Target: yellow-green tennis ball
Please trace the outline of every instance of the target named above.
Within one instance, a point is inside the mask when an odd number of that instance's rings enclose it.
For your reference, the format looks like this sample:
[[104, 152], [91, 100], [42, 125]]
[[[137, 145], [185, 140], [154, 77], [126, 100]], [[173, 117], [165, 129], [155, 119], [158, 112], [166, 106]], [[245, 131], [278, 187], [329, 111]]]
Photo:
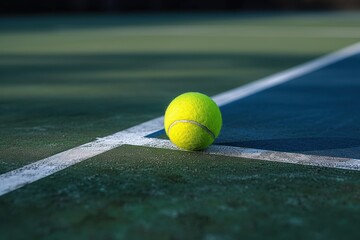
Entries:
[[222, 125], [222, 118], [220, 110], [216, 103], [209, 97], [203, 94], [195, 92], [189, 92], [178, 96], [171, 102], [165, 112], [164, 125], [166, 133], [172, 142], [179, 148], [187, 150], [200, 150], [204, 149], [214, 142], [215, 138], [219, 135]]

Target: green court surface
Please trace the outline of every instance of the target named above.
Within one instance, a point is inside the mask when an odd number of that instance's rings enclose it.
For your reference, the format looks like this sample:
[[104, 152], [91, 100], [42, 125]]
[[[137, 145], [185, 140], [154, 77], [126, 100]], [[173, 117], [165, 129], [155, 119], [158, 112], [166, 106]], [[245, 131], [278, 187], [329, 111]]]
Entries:
[[130, 146], [124, 146], [83, 162], [73, 167], [1, 197], [0, 202], [2, 236], [9, 239], [26, 237], [36, 239], [62, 239], [72, 237], [76, 239], [230, 239], [248, 238], [261, 239], [266, 237], [280, 239], [351, 239], [355, 239], [360, 219], [359, 199], [360, 195], [360, 180], [358, 172], [284, 164], [234, 158], [221, 158], [199, 153], [191, 153]]
[[[227, 14], [127, 15], [123, 16], [73, 16], [1, 17], [0, 25], [0, 174], [10, 171], [77, 146], [125, 129], [162, 115], [168, 103], [178, 94], [188, 91], [199, 91], [211, 96], [305, 62], [355, 43], [360, 40], [360, 14], [356, 12], [343, 13]], [[269, 238], [286, 239], [359, 239], [360, 205], [360, 172], [268, 162], [144, 147], [121, 146], [0, 197], [0, 232], [3, 239], [209, 239]]]

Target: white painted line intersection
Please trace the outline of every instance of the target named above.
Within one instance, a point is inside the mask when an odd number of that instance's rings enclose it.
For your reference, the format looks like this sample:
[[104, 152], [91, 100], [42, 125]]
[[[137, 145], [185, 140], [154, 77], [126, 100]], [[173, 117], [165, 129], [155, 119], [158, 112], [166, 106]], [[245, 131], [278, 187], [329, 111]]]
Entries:
[[[162, 130], [163, 126], [163, 117], [159, 117], [133, 127], [68, 150], [38, 161], [9, 172], [0, 175], [0, 196], [15, 190], [23, 186], [44, 178], [73, 165], [122, 145], [130, 145], [151, 147], [176, 150], [177, 148], [172, 145], [170, 141], [145, 137], [155, 132]], [[220, 106], [230, 103], [286, 82], [356, 54], [360, 52], [360, 42], [341, 50], [293, 68], [287, 70], [220, 94], [213, 97], [214, 101]], [[290, 153], [226, 146], [213, 145], [203, 153], [225, 156], [238, 157], [270, 161], [336, 168], [356, 170], [360, 170], [360, 159], [355, 159], [339, 158]]]

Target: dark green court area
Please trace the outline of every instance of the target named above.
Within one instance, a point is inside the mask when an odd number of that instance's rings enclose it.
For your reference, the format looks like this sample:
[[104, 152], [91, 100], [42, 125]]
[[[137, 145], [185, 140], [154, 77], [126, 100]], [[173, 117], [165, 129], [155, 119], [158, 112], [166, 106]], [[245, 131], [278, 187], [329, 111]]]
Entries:
[[53, 175], [0, 198], [0, 228], [3, 239], [21, 239], [25, 236], [29, 239], [162, 239], [237, 239], [241, 238], [262, 239], [270, 237], [276, 239], [358, 239], [358, 223], [360, 219], [359, 196], [360, 180], [358, 171], [349, 171], [329, 169], [234, 158], [222, 158], [196, 153], [188, 153], [139, 147], [124, 146], [83, 162], [71, 168]]

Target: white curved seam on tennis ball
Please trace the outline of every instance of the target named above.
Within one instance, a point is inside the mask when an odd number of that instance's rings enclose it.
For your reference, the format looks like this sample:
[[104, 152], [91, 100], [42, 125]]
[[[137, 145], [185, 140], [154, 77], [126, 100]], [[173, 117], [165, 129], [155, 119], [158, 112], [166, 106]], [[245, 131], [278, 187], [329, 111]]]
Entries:
[[196, 125], [200, 127], [208, 133], [213, 139], [214, 141], [215, 139], [216, 138], [214, 133], [209, 129], [205, 126], [195, 121], [191, 120], [177, 120], [170, 124], [170, 125], [168, 129], [168, 132], [170, 136], [170, 131], [172, 127], [178, 123], [188, 123]]

